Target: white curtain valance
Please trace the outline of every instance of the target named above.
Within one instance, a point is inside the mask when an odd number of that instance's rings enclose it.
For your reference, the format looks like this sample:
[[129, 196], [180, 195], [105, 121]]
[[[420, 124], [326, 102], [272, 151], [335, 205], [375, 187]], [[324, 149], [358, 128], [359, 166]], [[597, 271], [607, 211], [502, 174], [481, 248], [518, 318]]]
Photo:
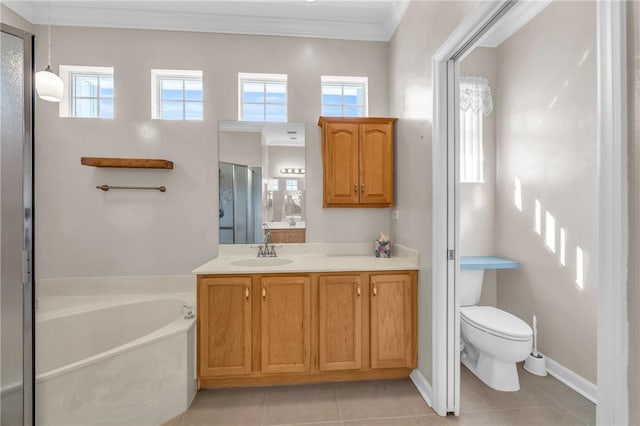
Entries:
[[473, 110], [475, 113], [481, 111], [484, 115], [488, 115], [493, 109], [491, 90], [487, 79], [483, 77], [460, 77], [460, 108], [462, 111]]

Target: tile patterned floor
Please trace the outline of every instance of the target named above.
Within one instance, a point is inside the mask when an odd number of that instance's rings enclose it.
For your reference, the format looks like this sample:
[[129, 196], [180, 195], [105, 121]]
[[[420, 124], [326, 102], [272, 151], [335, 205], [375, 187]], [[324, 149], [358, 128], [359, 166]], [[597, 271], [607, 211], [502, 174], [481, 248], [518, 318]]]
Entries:
[[267, 426], [296, 425], [332, 426], [480, 425], [595, 425], [595, 405], [552, 377], [540, 377], [531, 375], [520, 368], [521, 390], [512, 394], [490, 390], [463, 366], [461, 372], [461, 400], [462, 408], [460, 417], [439, 417], [425, 404], [410, 380], [394, 380], [230, 389], [200, 391], [188, 411], [168, 422], [163, 426], [216, 426], [263, 425]]

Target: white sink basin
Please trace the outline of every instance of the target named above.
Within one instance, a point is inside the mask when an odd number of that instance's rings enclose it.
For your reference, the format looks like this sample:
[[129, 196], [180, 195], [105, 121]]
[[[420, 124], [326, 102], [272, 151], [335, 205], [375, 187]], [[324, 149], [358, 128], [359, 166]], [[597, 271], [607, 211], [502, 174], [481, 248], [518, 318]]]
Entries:
[[233, 265], [237, 266], [258, 267], [267, 267], [280, 266], [288, 264], [293, 262], [293, 260], [282, 258], [259, 258], [255, 257], [257, 258], [252, 258], [237, 260], [230, 262]]

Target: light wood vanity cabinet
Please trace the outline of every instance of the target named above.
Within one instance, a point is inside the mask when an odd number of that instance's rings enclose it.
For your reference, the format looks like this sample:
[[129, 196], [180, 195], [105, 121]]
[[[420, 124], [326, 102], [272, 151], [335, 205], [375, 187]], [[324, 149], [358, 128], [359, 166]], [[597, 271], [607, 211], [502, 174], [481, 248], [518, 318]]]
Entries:
[[213, 377], [251, 373], [252, 331], [252, 312], [250, 300], [250, 294], [252, 281], [250, 277], [223, 277], [217, 278], [212, 277], [199, 279], [198, 290], [198, 327], [199, 331], [198, 354], [200, 362], [200, 375]]
[[318, 124], [322, 129], [323, 179], [323, 207], [390, 207], [393, 203], [393, 124], [396, 118], [348, 118], [320, 117]]
[[359, 369], [362, 365], [362, 277], [358, 274], [321, 276], [318, 281], [319, 297], [319, 367], [321, 371]]
[[272, 229], [270, 243], [304, 243], [306, 230], [304, 229]]
[[417, 362], [417, 271], [386, 272], [346, 272], [290, 274], [198, 275], [198, 387], [215, 387], [408, 377]]
[[265, 277], [261, 278], [261, 371], [274, 373], [279, 372], [305, 372], [310, 370], [310, 341], [311, 337], [310, 316], [310, 278], [306, 276], [294, 277]]
[[411, 279], [407, 274], [377, 274], [371, 276], [371, 364], [372, 368], [410, 367], [413, 363], [413, 335], [412, 302], [413, 297]]

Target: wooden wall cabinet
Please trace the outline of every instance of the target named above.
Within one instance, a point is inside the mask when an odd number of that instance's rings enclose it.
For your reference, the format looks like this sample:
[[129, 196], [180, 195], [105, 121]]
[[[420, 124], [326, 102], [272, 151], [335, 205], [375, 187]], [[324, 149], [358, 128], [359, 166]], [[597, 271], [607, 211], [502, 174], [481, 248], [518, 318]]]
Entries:
[[323, 207], [391, 207], [393, 203], [393, 124], [396, 118], [362, 118], [320, 117], [318, 124], [322, 129], [323, 179]]
[[214, 387], [396, 378], [408, 377], [417, 363], [417, 270], [416, 271], [355, 272], [233, 275], [198, 275], [198, 387]]

